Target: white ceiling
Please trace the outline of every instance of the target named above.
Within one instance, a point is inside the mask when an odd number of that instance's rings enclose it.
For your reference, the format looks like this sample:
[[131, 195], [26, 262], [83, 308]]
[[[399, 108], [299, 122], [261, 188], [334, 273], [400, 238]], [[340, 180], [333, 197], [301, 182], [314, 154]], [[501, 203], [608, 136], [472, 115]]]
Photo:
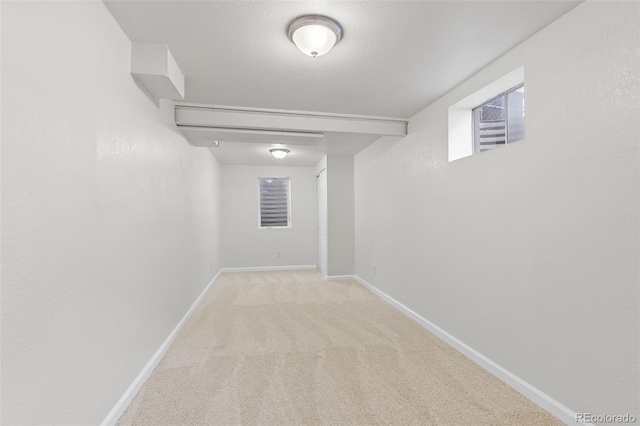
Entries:
[[[318, 163], [326, 153], [352, 155], [358, 152], [379, 138], [379, 135], [354, 134], [350, 133], [326, 133], [318, 144], [300, 145], [276, 144], [264, 144], [221, 141], [219, 148], [210, 148], [220, 163], [225, 164], [250, 164], [273, 165], [302, 166], [312, 166]], [[285, 147], [291, 151], [285, 160], [278, 160], [269, 155], [268, 149]]]
[[[576, 1], [517, 1], [104, 1], [131, 41], [167, 44], [186, 77], [186, 102], [205, 104], [408, 118], [504, 53], [580, 3]], [[319, 13], [338, 19], [344, 29], [344, 38], [331, 52], [319, 58], [306, 57], [286, 38], [285, 29], [288, 22], [300, 14]], [[223, 163], [257, 163], [271, 145], [263, 145], [258, 158], [248, 152], [261, 145], [243, 143], [236, 146], [238, 157], [234, 160], [233, 147], [222, 144], [216, 156]], [[344, 138], [324, 136], [324, 151], [335, 149], [347, 143]], [[350, 134], [356, 144], [349, 151], [359, 150], [371, 142]]]

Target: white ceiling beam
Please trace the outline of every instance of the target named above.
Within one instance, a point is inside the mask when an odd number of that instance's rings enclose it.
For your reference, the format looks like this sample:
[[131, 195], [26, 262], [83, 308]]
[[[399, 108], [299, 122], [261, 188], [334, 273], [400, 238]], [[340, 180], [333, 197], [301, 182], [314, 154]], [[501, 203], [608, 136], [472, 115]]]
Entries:
[[183, 106], [175, 105], [175, 118], [178, 127], [191, 126], [228, 129], [260, 130], [306, 132], [336, 132], [366, 134], [373, 134], [383, 136], [405, 136], [407, 132], [407, 121], [400, 119], [325, 114], [305, 112], [294, 112], [214, 107]]
[[323, 133], [315, 132], [296, 132], [288, 131], [233, 129], [224, 129], [207, 127], [185, 126], [179, 125], [178, 128], [182, 133], [194, 146], [207, 147], [215, 147], [219, 146], [219, 141], [227, 141], [251, 143], [259, 143], [299, 145], [317, 145], [324, 135]]

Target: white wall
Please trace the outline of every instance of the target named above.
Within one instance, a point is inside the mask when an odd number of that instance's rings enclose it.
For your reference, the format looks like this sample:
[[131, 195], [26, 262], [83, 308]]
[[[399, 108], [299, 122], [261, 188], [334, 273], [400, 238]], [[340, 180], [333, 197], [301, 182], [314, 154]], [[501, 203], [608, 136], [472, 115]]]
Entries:
[[219, 165], [207, 149], [196, 149], [187, 144], [171, 124], [171, 111], [164, 115], [135, 85], [129, 73], [130, 42], [101, 2], [2, 2], [2, 347], [2, 424], [96, 424], [101, 422], [221, 266], [219, 227]]
[[[225, 268], [283, 266], [317, 265], [317, 231], [316, 227], [317, 211], [316, 187], [314, 167], [293, 167], [222, 165], [222, 181], [223, 263]], [[285, 229], [259, 229], [259, 219], [258, 177], [289, 177], [291, 186], [291, 213], [292, 227]], [[281, 257], [276, 257], [279, 250]]]
[[[585, 2], [496, 61], [410, 119], [409, 136], [396, 143], [385, 137], [355, 156], [356, 226], [356, 273], [427, 319], [576, 412], [639, 415], [639, 211], [639, 119], [640, 115], [639, 2]], [[491, 152], [447, 162], [447, 107], [521, 65], [525, 67], [526, 107], [526, 140]]]
[[325, 155], [314, 167], [314, 171], [315, 175], [319, 174], [322, 170], [327, 168], [327, 156]]
[[354, 182], [354, 156], [331, 155], [327, 157], [328, 204], [328, 276], [353, 275], [355, 270], [355, 237]]

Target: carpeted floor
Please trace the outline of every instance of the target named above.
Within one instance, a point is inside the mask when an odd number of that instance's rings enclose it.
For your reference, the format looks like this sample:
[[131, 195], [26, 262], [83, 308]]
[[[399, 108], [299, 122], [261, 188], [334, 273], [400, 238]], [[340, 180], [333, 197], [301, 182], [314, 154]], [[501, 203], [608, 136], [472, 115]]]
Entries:
[[163, 359], [119, 421], [119, 425], [184, 425], [225, 424], [303, 425], [318, 424], [343, 425], [441, 425], [562, 424], [554, 418], [387, 304], [354, 281], [325, 282], [317, 271], [272, 272], [223, 274], [181, 332]]

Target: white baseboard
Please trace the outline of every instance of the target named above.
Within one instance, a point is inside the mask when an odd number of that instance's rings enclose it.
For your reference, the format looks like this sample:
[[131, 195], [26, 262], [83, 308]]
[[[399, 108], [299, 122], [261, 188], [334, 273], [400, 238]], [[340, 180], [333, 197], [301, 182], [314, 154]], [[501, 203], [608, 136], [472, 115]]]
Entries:
[[350, 280], [354, 280], [356, 279], [355, 275], [338, 275], [334, 276], [325, 276], [325, 279], [328, 281]]
[[223, 273], [234, 272], [257, 272], [272, 271], [295, 270], [310, 270], [317, 269], [317, 265], [294, 265], [290, 266], [276, 266], [254, 267], [244, 267], [224, 268], [220, 271]]
[[202, 301], [213, 285], [223, 270], [221, 270], [214, 277], [193, 304], [171, 333], [158, 349], [115, 405], [102, 422], [100, 426], [110, 426], [115, 425], [117, 421], [127, 408], [167, 351], [190, 317]]
[[487, 371], [517, 391], [540, 407], [566, 424], [576, 424], [576, 413], [517, 376], [496, 363], [413, 311], [358, 276], [354, 276], [353, 279], [380, 297], [392, 306], [422, 326]]

